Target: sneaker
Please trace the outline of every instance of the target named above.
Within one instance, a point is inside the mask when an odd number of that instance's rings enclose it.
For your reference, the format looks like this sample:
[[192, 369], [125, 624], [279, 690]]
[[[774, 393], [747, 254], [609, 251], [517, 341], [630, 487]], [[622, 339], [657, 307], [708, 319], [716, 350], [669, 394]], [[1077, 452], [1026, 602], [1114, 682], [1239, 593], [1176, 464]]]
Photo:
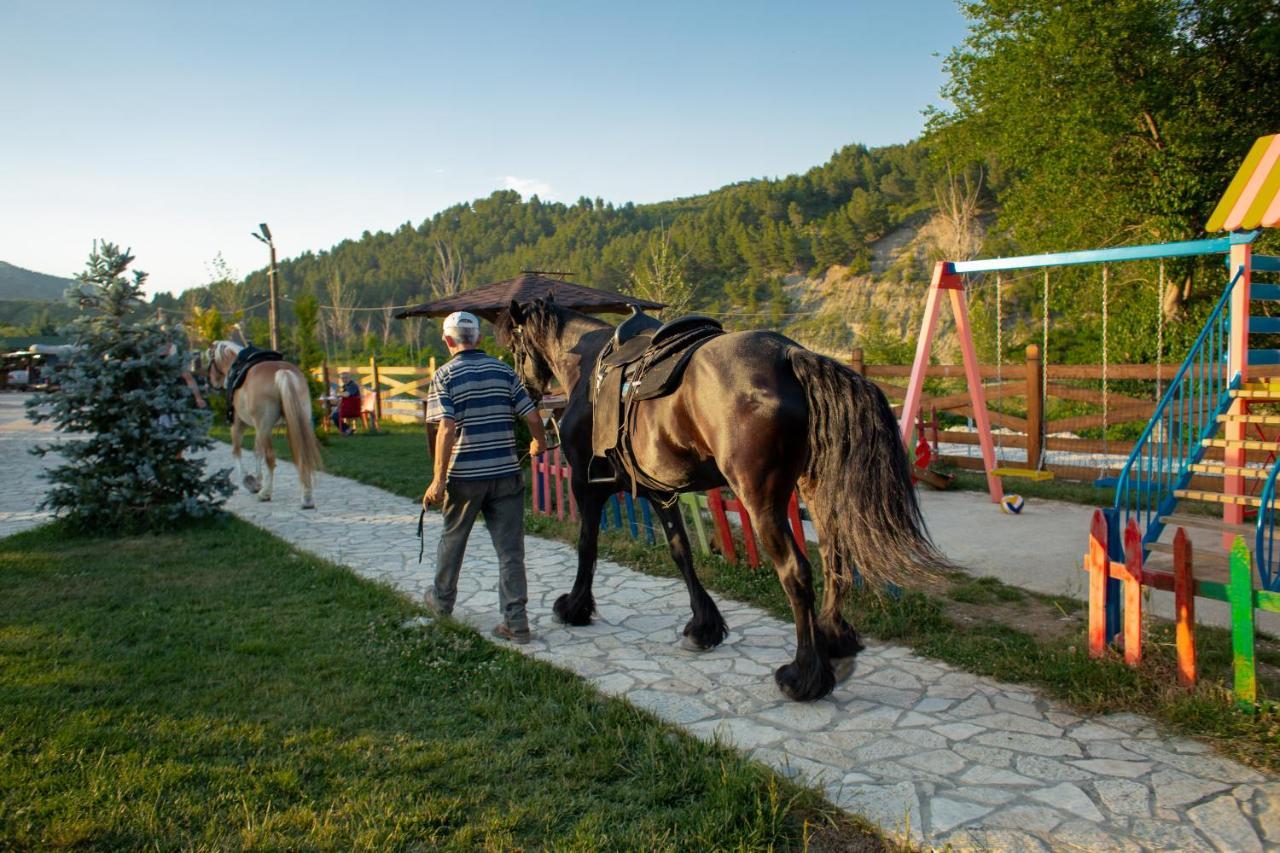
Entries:
[[424, 606], [435, 618], [446, 618], [451, 616], [451, 610], [445, 610], [440, 604], [436, 598], [434, 588], [429, 587], [424, 594], [423, 601]]
[[499, 623], [493, 628], [492, 632], [493, 636], [521, 645], [529, 643], [532, 637], [531, 632], [527, 629], [520, 631], [512, 629], [505, 623]]

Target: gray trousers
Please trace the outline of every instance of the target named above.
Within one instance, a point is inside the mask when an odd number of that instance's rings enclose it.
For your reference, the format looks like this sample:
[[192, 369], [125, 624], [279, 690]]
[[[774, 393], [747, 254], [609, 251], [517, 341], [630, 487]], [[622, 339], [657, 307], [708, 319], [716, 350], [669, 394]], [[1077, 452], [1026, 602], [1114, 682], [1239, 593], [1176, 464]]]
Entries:
[[435, 589], [436, 601], [445, 612], [451, 612], [456, 599], [458, 581], [467, 542], [477, 515], [482, 513], [499, 560], [499, 606], [505, 622], [512, 630], [528, 630], [526, 572], [524, 563], [523, 482], [520, 473], [508, 477], [489, 480], [452, 480], [447, 483], [443, 504], [444, 528], [438, 544]]

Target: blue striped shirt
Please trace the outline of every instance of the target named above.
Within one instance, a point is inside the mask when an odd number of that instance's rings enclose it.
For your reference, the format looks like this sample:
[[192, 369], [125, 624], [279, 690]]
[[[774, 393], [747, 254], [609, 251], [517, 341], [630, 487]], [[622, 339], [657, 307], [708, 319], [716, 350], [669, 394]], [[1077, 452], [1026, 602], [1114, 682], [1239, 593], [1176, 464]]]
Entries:
[[460, 480], [498, 479], [519, 473], [513, 417], [525, 415], [534, 409], [534, 404], [511, 368], [501, 361], [478, 350], [464, 350], [436, 371], [427, 398], [426, 422], [454, 420], [457, 430], [457, 437], [448, 469], [448, 478]]

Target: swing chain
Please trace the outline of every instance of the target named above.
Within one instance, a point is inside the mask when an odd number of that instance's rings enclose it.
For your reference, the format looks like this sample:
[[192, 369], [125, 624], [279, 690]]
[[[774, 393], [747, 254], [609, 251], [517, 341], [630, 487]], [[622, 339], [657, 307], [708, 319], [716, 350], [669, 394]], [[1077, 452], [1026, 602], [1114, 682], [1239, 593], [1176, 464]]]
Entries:
[[1108, 371], [1109, 350], [1108, 339], [1109, 312], [1108, 308], [1109, 286], [1109, 266], [1105, 264], [1102, 267], [1102, 356], [1102, 454], [1099, 465], [1100, 471], [1105, 472], [1106, 465], [1109, 452], [1108, 435], [1109, 421], [1109, 394]]

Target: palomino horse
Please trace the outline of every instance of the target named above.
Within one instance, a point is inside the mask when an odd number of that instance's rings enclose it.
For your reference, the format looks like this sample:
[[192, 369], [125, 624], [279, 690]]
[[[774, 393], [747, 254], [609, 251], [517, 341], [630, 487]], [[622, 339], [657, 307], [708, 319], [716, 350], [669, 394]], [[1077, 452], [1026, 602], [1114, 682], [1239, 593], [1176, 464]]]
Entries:
[[[637, 404], [629, 434], [636, 467], [652, 481], [668, 485], [666, 492], [641, 486], [637, 491], [651, 498], [689, 592], [692, 614], [681, 643], [691, 649], [711, 649], [729, 633], [723, 617], [695, 574], [688, 535], [675, 495], [729, 486], [745, 505], [791, 603], [798, 642], [795, 659], [774, 672], [779, 689], [795, 700], [816, 700], [831, 692], [837, 680], [833, 660], [846, 678], [862, 643], [842, 614], [842, 602], [857, 573], [876, 588], [884, 581], [927, 577], [951, 567], [929, 542], [914, 489], [909, 463], [890, 407], [881, 391], [857, 373], [774, 332], [751, 331], [716, 336], [696, 350], [675, 393]], [[518, 371], [529, 390], [540, 397], [553, 376], [570, 394], [560, 423], [563, 447], [572, 468], [571, 486], [581, 514], [577, 574], [572, 590], [555, 601], [555, 614], [571, 625], [588, 625], [595, 609], [592, 588], [601, 511], [610, 494], [634, 487], [626, 473], [605, 484], [588, 481], [588, 463], [592, 455], [592, 405], [589, 388], [597, 357], [615, 329], [601, 321], [540, 299], [529, 305], [512, 304], [497, 323], [500, 340], [514, 352]], [[809, 561], [788, 530], [788, 504], [798, 486], [819, 533], [824, 573], [822, 604], [815, 617], [815, 592]]]
[[[295, 365], [284, 361], [271, 361], [252, 365], [229, 403], [233, 405], [235, 416], [231, 431], [233, 451], [243, 483], [249, 491], [257, 494], [260, 501], [271, 501], [276, 460], [270, 435], [282, 416], [286, 424], [290, 451], [298, 472], [303, 494], [302, 509], [313, 509], [313, 473], [322, 468], [320, 449], [313, 429], [309, 387], [304, 376]], [[214, 387], [225, 388], [228, 371], [242, 347], [229, 341], [216, 341], [209, 350], [209, 381]], [[246, 474], [241, 454], [242, 437], [247, 425], [255, 429], [256, 475]], [[265, 457], [267, 467], [266, 480], [262, 482], [262, 463]]]

